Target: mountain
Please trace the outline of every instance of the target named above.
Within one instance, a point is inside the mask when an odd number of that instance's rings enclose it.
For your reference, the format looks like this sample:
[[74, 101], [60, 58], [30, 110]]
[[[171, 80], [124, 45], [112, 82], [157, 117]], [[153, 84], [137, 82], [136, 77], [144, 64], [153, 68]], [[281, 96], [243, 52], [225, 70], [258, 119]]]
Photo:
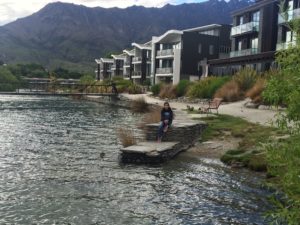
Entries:
[[116, 8], [111, 8], [107, 9], [98, 7], [94, 8], [90, 8], [80, 5], [59, 2], [47, 4], [44, 8], [32, 15], [0, 27], [0, 61], [7, 63], [22, 63], [33, 62], [40, 63], [51, 69], [60, 66], [71, 69], [75, 69], [93, 71], [95, 66], [94, 59], [105, 55], [110, 52], [118, 52], [125, 48], [129, 48], [132, 42], [145, 42], [150, 40], [152, 36], [159, 35], [170, 29], [185, 29], [215, 23], [233, 23], [229, 13], [235, 10], [245, 7], [252, 3], [252, 0], [232, 0], [228, 1], [220, 0], [210, 0], [206, 2], [199, 3], [176, 5], [167, 5], [161, 8], [147, 8], [139, 6], [135, 6], [124, 9]]

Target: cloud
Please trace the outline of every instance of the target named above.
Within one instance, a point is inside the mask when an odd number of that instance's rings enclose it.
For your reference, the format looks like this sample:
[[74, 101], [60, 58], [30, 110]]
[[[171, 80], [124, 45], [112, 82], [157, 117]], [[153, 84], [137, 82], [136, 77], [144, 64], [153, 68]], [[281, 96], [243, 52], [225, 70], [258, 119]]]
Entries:
[[[17, 18], [21, 18], [30, 15], [35, 12], [39, 10], [47, 4], [52, 2], [56, 2], [58, 0], [28, 0], [24, 1], [16, 0], [0, 0], [0, 26], [12, 21], [16, 20]], [[204, 0], [144, 0], [61, 0], [64, 2], [84, 5], [88, 7], [96, 7], [98, 6], [107, 8], [114, 7], [125, 8], [134, 5], [139, 5], [147, 7], [161, 7], [167, 4], [179, 4], [185, 2], [198, 2]]]

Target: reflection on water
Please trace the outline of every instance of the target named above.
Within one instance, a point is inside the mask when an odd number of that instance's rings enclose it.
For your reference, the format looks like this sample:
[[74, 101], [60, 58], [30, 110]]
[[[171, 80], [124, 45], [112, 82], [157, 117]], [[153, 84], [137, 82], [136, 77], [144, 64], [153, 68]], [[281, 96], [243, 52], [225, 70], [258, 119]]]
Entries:
[[[128, 110], [81, 101], [73, 101], [65, 98], [15, 97], [9, 96], [0, 98], [0, 223], [29, 224], [171, 224], [264, 224], [262, 213], [268, 209], [267, 193], [259, 187], [260, 177], [249, 172], [229, 169], [217, 160], [200, 158], [190, 153], [184, 153], [164, 165], [152, 167], [148, 166], [122, 165], [118, 160], [118, 150], [120, 146], [115, 131], [118, 127], [134, 127], [137, 117], [132, 116]], [[101, 153], [106, 153], [102, 159]]]

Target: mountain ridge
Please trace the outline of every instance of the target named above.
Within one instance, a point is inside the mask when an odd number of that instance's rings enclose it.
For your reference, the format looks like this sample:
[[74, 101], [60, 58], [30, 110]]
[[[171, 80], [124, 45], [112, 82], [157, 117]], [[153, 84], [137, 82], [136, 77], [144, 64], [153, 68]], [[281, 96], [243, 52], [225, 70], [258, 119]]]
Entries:
[[177, 5], [167, 5], [161, 8], [148, 8], [141, 6], [132, 6], [124, 9], [95, 7], [91, 8], [84, 6], [61, 2], [51, 3], [32, 15], [15, 21], [0, 27], [0, 60], [9, 63], [19, 63], [36, 62], [51, 68], [62, 67], [78, 69], [82, 71], [93, 71], [94, 58], [98, 58], [110, 52], [118, 52], [125, 48], [129, 48], [132, 42], [146, 42], [150, 40], [152, 36], [160, 35], [170, 29], [185, 29], [215, 23], [231, 23], [230, 12], [243, 7], [250, 5], [252, 1], [246, 1], [232, 0], [228, 2], [221, 0], [211, 0], [206, 2]]

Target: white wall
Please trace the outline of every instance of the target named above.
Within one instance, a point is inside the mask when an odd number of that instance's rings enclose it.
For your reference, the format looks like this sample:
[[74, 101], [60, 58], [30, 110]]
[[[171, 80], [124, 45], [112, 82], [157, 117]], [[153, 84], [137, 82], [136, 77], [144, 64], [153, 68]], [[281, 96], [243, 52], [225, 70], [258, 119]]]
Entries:
[[174, 49], [174, 53], [173, 70], [173, 84], [178, 84], [180, 80], [181, 61], [181, 49]]

